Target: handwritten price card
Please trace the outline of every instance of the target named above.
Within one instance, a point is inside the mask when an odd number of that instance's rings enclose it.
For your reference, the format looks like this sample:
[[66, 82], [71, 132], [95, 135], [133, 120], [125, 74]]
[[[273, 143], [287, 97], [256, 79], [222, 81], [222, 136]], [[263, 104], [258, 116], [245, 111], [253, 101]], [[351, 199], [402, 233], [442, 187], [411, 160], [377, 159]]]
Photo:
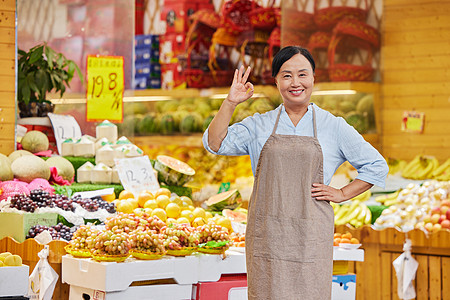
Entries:
[[409, 111], [405, 111], [403, 114], [402, 125], [402, 131], [409, 132], [422, 133], [424, 128], [424, 122], [425, 114], [422, 112]]
[[130, 190], [136, 197], [141, 191], [145, 190], [156, 191], [160, 187], [149, 159], [148, 156], [140, 156], [140, 157], [117, 159], [115, 161], [116, 167], [118, 172], [119, 178], [125, 190]]
[[87, 117], [87, 121], [102, 121], [106, 119], [111, 121], [122, 122], [123, 116], [123, 103], [124, 81], [124, 62], [123, 57], [115, 56], [97, 56], [89, 55], [87, 59]]
[[73, 116], [67, 115], [61, 115], [52, 113], [48, 113], [48, 116], [51, 122], [53, 129], [57, 146], [58, 152], [61, 153], [61, 144], [67, 139], [71, 139], [75, 140], [80, 139], [82, 135], [80, 127], [76, 120]]

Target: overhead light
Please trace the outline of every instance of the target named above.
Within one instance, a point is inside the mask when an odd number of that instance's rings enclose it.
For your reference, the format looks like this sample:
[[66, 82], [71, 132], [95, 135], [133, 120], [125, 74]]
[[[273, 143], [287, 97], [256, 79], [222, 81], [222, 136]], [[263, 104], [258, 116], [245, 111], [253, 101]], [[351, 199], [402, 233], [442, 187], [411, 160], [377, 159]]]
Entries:
[[[227, 94], [215, 94], [210, 96], [211, 99], [224, 99], [229, 95]], [[254, 98], [267, 97], [264, 93], [254, 93], [252, 97]]]
[[323, 91], [314, 91], [313, 90], [312, 95], [350, 95], [355, 94], [358, 92], [354, 90], [325, 90]]
[[127, 97], [123, 97], [123, 101], [126, 102], [139, 102], [158, 101], [165, 101], [174, 100], [174, 98], [170, 96], [128, 96]]

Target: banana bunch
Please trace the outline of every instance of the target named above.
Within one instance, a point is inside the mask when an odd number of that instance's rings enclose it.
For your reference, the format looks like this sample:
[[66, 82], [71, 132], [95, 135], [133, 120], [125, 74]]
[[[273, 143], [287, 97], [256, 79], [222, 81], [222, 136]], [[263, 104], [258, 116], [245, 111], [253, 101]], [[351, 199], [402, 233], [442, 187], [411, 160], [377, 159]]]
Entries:
[[432, 172], [431, 175], [432, 178], [441, 181], [449, 181], [450, 179], [450, 158]]
[[398, 173], [401, 172], [406, 167], [407, 163], [405, 160], [401, 160], [392, 158], [389, 158], [388, 157], [387, 162], [389, 169], [389, 174], [393, 175]]
[[372, 216], [371, 212], [367, 206], [367, 205], [358, 200], [354, 200], [351, 204], [348, 203], [341, 205], [333, 203], [332, 204], [334, 210], [335, 218], [335, 225], [343, 225], [348, 223], [357, 228], [362, 226], [366, 224], [370, 224], [371, 222]]
[[438, 160], [434, 157], [430, 156], [417, 155], [411, 162], [406, 165], [402, 172], [402, 176], [405, 178], [417, 180], [422, 180], [426, 179], [431, 178], [432, 173], [438, 168], [439, 164]]
[[399, 200], [398, 197], [400, 193], [401, 189], [400, 189], [396, 191], [397, 192], [382, 195], [375, 197], [375, 201], [383, 205], [388, 206], [398, 204]]
[[369, 200], [372, 194], [370, 190], [370, 189], [362, 193], [351, 199], [349, 200], [357, 200], [362, 202], [365, 201]]

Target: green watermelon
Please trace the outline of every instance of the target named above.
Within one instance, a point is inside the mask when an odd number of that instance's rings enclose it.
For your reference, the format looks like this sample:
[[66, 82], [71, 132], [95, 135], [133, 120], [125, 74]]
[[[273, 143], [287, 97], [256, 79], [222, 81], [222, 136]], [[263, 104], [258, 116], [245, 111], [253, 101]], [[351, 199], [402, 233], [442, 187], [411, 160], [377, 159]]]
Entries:
[[195, 173], [195, 170], [185, 163], [181, 161], [171, 157], [163, 155], [158, 155], [154, 164], [154, 168], [158, 173], [158, 180], [165, 183], [170, 186], [181, 186], [191, 180]]
[[150, 114], [146, 114], [139, 122], [137, 126], [138, 128], [138, 133], [143, 135], [147, 135], [153, 133], [155, 133], [157, 129], [157, 124], [154, 115], [149, 113]]
[[206, 130], [212, 121], [214, 117], [214, 116], [211, 115], [209, 116], [204, 120], [203, 127], [203, 131], [207, 131]]
[[197, 131], [195, 118], [193, 115], [189, 114], [183, 118], [180, 124], [180, 132], [183, 133], [192, 133]]
[[170, 114], [166, 114], [162, 116], [159, 124], [160, 124], [159, 128], [161, 133], [166, 135], [167, 134], [172, 134], [175, 130], [175, 121], [172, 115]]
[[368, 121], [367, 114], [363, 115], [357, 112], [353, 111], [345, 115], [345, 119], [347, 122], [349, 124], [355, 128], [360, 134], [366, 133], [369, 127], [369, 123]]
[[222, 211], [225, 209], [234, 209], [239, 206], [239, 205], [242, 200], [239, 191], [236, 189], [228, 191], [227, 191], [210, 197], [205, 203], [211, 211]]

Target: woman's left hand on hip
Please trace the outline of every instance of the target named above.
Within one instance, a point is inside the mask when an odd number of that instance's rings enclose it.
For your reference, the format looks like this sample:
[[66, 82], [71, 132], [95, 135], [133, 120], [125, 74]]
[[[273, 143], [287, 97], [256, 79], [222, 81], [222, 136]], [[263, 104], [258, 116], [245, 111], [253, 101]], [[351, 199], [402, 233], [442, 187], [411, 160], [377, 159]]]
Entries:
[[322, 200], [331, 201], [337, 203], [339, 203], [346, 200], [345, 199], [342, 190], [334, 188], [324, 184], [318, 183], [313, 183], [313, 186], [311, 190], [312, 194], [311, 193], [312, 197], [316, 198], [316, 200]]

